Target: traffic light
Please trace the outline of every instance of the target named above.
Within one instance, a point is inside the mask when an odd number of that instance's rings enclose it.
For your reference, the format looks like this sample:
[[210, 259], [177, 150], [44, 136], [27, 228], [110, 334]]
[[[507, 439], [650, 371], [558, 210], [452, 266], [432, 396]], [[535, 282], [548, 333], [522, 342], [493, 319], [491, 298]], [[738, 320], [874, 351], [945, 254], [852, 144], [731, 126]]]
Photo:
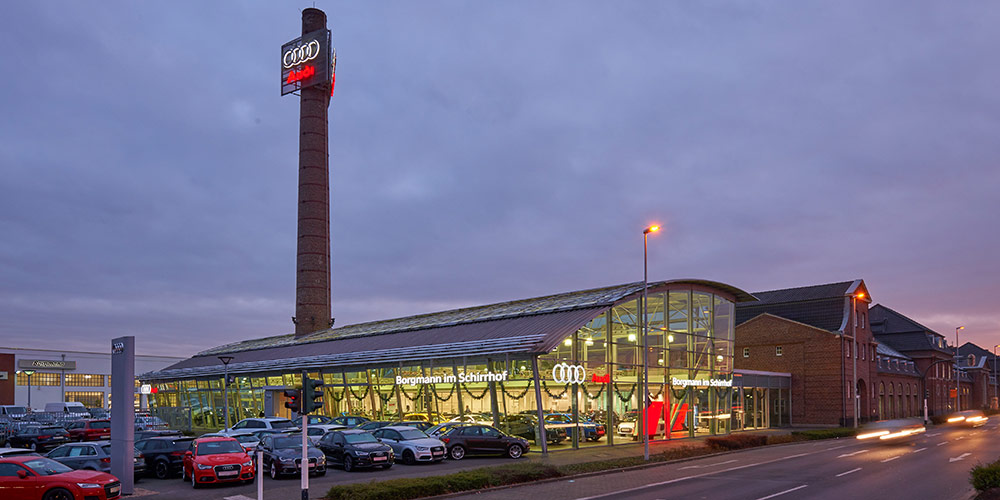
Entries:
[[301, 394], [299, 390], [295, 389], [284, 389], [284, 395], [287, 400], [284, 404], [285, 407], [289, 409], [294, 413], [300, 413]]
[[307, 377], [303, 377], [303, 413], [308, 414], [323, 407], [323, 382], [318, 379], [310, 379]]

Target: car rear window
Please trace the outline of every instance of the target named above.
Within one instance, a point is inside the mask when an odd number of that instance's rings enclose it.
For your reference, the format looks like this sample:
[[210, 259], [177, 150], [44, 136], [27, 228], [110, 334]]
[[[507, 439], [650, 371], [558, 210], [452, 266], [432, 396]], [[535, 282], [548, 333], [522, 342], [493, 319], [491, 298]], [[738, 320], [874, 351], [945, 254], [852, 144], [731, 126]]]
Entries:
[[40, 432], [44, 434], [50, 433], [57, 434], [65, 434], [67, 433], [65, 429], [61, 427], [57, 426], [53, 426], [49, 427], [45, 427], [41, 428]]
[[188, 438], [184, 439], [180, 439], [172, 440], [171, 443], [172, 447], [177, 449], [182, 448], [188, 448], [191, 444], [194, 438]]
[[111, 445], [105, 445], [100, 448], [104, 451], [105, 454], [110, 456], [111, 454]]
[[95, 422], [91, 422], [91, 428], [94, 429], [109, 429], [110, 427], [110, 421], [99, 421]]
[[289, 420], [282, 420], [284, 421], [278, 420], [280, 421], [272, 421], [271, 424], [272, 428], [279, 429], [289, 428], [294, 427], [294, 423]]

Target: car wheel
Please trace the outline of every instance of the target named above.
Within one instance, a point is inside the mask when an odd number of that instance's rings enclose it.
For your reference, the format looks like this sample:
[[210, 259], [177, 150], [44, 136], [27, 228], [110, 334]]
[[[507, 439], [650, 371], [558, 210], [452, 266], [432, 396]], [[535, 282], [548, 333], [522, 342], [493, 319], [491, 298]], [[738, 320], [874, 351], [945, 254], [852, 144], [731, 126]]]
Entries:
[[57, 488], [47, 492], [42, 498], [44, 500], [74, 500], [74, 495], [69, 491], [61, 488]]
[[460, 445], [454, 445], [450, 450], [450, 457], [455, 460], [460, 460], [464, 458], [466, 454], [466, 451], [464, 447]]
[[344, 459], [343, 464], [343, 468], [345, 472], [349, 472], [353, 470], [353, 459], [349, 456], [345, 456]]
[[28, 443], [28, 449], [32, 451], [37, 451], [37, 444], [33, 441]]
[[197, 482], [196, 476], [192, 470], [191, 478], [191, 483], [193, 488], [197, 489], [200, 486]]
[[276, 466], [274, 462], [272, 461], [270, 468], [270, 477], [275, 480], [279, 479], [279, 474]]
[[407, 465], [412, 465], [416, 463], [415, 455], [409, 450], [405, 450], [402, 455], [403, 463]]
[[523, 449], [519, 444], [514, 444], [509, 447], [507, 451], [508, 456], [513, 459], [517, 459], [521, 457], [523, 453]]
[[391, 463], [387, 463], [389, 464], [385, 464], [382, 468], [385, 470], [389, 469], [391, 468], [393, 464]]
[[170, 475], [170, 469], [169, 464], [165, 461], [162, 460], [155, 463], [154, 468], [154, 474], [156, 478], [161, 479], [168, 479]]

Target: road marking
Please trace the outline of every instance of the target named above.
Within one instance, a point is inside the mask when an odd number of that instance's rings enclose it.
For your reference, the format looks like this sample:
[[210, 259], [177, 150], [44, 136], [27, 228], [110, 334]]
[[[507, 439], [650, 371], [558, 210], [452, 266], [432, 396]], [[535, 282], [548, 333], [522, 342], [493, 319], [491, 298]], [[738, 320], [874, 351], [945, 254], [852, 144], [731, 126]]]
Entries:
[[779, 496], [788, 493], [807, 487], [809, 485], [802, 485], [788, 490], [787, 490], [757, 499], [758, 500], [765, 500]]
[[825, 449], [824, 451], [830, 451], [846, 447], [846, 445], [839, 445], [841, 446], [836, 446]]
[[938, 445], [936, 446], [941, 446], [949, 443], [947, 442], [949, 441], [945, 441], [941, 443], [936, 444]]
[[913, 451], [912, 453], [917, 453], [925, 450], [928, 448], [924, 447], [926, 448], [921, 448]]
[[594, 500], [600, 498], [612, 497], [619, 498], [621, 494], [652, 488], [696, 478], [724, 473], [756, 466], [768, 464], [782, 461], [818, 453], [818, 451], [798, 454], [766, 461], [737, 466], [715, 471], [711, 471], [655, 483], [653, 483], [632, 488], [588, 497], [579, 498], [576, 500]]
[[967, 456], [971, 455], [971, 453], [964, 453], [958, 457], [953, 458], [949, 458], [949, 462], [952, 463], [958, 461], [964, 460]]
[[836, 475], [835, 477], [839, 477], [856, 472], [860, 470], [862, 470], [863, 469], [859, 467]]
[[255, 500], [251, 498], [243, 495], [233, 495], [235, 496], [230, 496], [224, 497], [224, 500]]
[[855, 456], [856, 455], [870, 451], [867, 449], [863, 449], [865, 450], [860, 450], [852, 453], [842, 454], [837, 457], [838, 458]]
[[937, 433], [929, 434], [925, 434], [926, 437], [932, 437], [942, 434], [939, 432]]
[[966, 438], [965, 437], [965, 436], [960, 436], [954, 439], [959, 440]]
[[900, 456], [895, 456], [885, 459], [880, 461], [883, 463], [884, 463], [900, 458]]
[[682, 467], [678, 470], [689, 469], [694, 469], [710, 467], [727, 464], [738, 461], [734, 459], [735, 460], [731, 460], [723, 462], [713, 464], [697, 465]]

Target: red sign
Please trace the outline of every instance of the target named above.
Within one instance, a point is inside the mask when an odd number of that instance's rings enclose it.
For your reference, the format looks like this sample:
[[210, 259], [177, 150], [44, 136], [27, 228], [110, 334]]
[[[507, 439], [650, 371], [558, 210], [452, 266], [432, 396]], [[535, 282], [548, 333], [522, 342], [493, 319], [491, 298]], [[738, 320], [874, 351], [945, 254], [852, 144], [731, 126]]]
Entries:
[[303, 80], [315, 75], [316, 71], [314, 66], [310, 66], [306, 65], [300, 70], [291, 70], [288, 74], [287, 81], [285, 82], [289, 84]]
[[596, 374], [592, 374], [592, 382], [595, 383], [610, 383], [610, 374], [606, 374], [602, 376], [600, 376]]

